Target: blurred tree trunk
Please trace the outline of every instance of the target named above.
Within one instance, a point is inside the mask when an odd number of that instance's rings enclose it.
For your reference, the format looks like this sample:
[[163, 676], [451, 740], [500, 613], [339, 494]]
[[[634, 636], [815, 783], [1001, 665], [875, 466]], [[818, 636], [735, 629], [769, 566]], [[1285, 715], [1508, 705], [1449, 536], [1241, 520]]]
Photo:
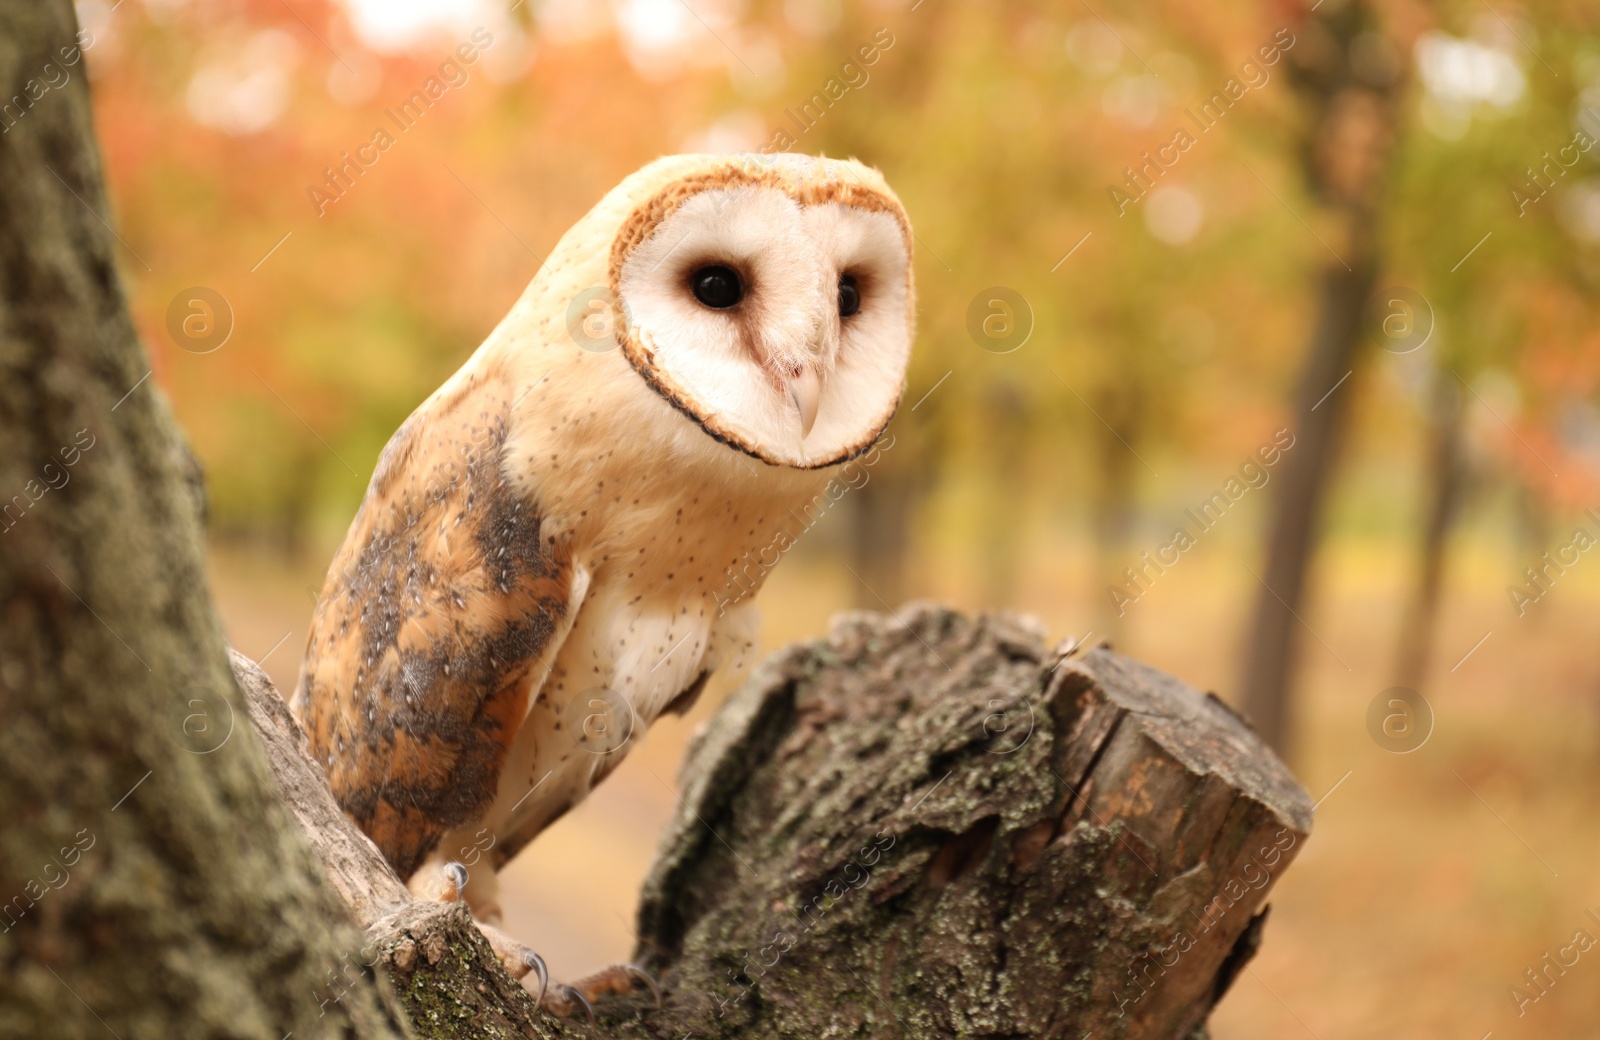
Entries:
[[1296, 443], [1278, 475], [1264, 569], [1246, 648], [1242, 705], [1270, 744], [1283, 753], [1291, 738], [1293, 673], [1305, 605], [1307, 576], [1317, 539], [1323, 505], [1332, 480], [1354, 390], [1347, 378], [1357, 365], [1364, 311], [1373, 290], [1378, 266], [1378, 215], [1395, 125], [1399, 74], [1393, 47], [1380, 34], [1371, 8], [1362, 0], [1327, 5], [1296, 27], [1297, 43], [1288, 53], [1290, 72], [1309, 109], [1300, 155], [1312, 197], [1324, 206], [1326, 219], [1314, 221], [1331, 256], [1317, 277], [1316, 314], [1296, 399]]
[[1094, 431], [1099, 474], [1098, 491], [1092, 510], [1099, 595], [1098, 630], [1114, 645], [1124, 637], [1123, 609], [1115, 606], [1109, 591], [1113, 586], [1137, 595], [1140, 586], [1130, 582], [1125, 572], [1134, 562], [1127, 552], [1128, 537], [1136, 518], [1136, 465], [1141, 464], [1129, 446], [1136, 441], [1142, 421], [1142, 393], [1132, 382], [1108, 388], [1095, 396]]
[[[244, 713], [206, 587], [193, 462], [150, 375], [116, 274], [115, 253], [126, 250], [110, 230], [81, 57], [72, 57], [77, 22], [68, 0], [0, 7], [0, 80], [24, 108], [0, 148], [0, 488], [31, 505], [0, 537], [0, 709], [7, 735], [0, 763], [0, 900], [5, 900], [0, 949], [0, 1036], [158, 1038], [396, 1037], [410, 1035], [396, 1001], [370, 973], [346, 981], [336, 1001], [325, 980], [362, 941], [264, 772], [265, 758]], [[24, 84], [44, 82], [47, 63], [71, 80], [40, 94]]]
[[1031, 436], [1028, 401], [1021, 389], [1003, 378], [989, 385], [984, 401], [987, 429], [984, 450], [993, 463], [985, 469], [979, 507], [982, 518], [977, 542], [983, 569], [982, 593], [985, 606], [1000, 610], [1011, 606], [1016, 594], [1025, 536], [1029, 451]]
[[310, 553], [311, 529], [317, 496], [320, 469], [323, 459], [307, 448], [302, 448], [293, 462], [283, 488], [277, 519], [278, 547], [285, 561], [300, 562]]
[[[1523, 481], [1516, 481], [1513, 486], [1515, 527], [1518, 555], [1532, 559], [1538, 557], [1552, 542], [1557, 522], [1550, 502], [1540, 490]], [[1531, 610], [1526, 616], [1534, 626], [1546, 624], [1547, 611]]]
[[1417, 558], [1415, 582], [1402, 622], [1395, 664], [1395, 683], [1418, 690], [1424, 683], [1431, 652], [1445, 568], [1447, 540], [1457, 514], [1466, 483], [1464, 459], [1464, 411], [1457, 380], [1441, 371], [1435, 374], [1430, 403], [1429, 443], [1426, 455], [1428, 488]]
[[913, 414], [904, 405], [879, 440], [878, 450], [862, 457], [866, 483], [855, 484], [843, 500], [847, 505], [847, 558], [853, 575], [853, 599], [861, 609], [892, 610], [911, 597], [927, 594], [927, 588], [916, 588], [909, 578], [913, 538], [920, 505], [927, 498], [935, 481], [937, 460], [945, 457], [945, 433], [950, 417], [942, 412], [942, 396], [934, 394]]
[[854, 504], [850, 511], [849, 556], [851, 569], [858, 578], [853, 591], [854, 602], [863, 609], [892, 609], [906, 598], [907, 588], [906, 574], [908, 550], [918, 493], [913, 473], [881, 463], [870, 474], [867, 483], [849, 494]]

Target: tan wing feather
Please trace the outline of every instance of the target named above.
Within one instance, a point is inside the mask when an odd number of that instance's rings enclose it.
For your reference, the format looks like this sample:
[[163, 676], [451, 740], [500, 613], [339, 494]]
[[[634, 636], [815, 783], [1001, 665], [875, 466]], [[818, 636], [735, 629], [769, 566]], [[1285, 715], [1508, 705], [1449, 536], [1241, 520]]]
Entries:
[[502, 458], [513, 394], [502, 378], [490, 373], [452, 382], [402, 425], [383, 452], [363, 504], [332, 565], [314, 616], [294, 705], [340, 804], [405, 878], [410, 875], [449, 829], [479, 816], [491, 801], [506, 753], [526, 714], [531, 672], [548, 657], [571, 609], [572, 565], [565, 547], [541, 536], [541, 515], [504, 477]]

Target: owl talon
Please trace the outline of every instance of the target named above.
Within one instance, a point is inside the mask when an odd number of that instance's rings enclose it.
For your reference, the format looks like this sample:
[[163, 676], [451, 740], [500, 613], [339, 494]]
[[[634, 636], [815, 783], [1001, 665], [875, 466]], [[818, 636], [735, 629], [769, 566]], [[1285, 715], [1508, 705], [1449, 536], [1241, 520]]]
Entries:
[[622, 966], [623, 970], [627, 973], [629, 977], [637, 981], [651, 993], [655, 1008], [660, 1011], [663, 1006], [662, 996], [658, 985], [652, 976], [639, 966], [631, 963]]
[[475, 919], [474, 924], [487, 941], [504, 968], [514, 979], [523, 980], [531, 971], [540, 981], [539, 997], [542, 1001], [549, 984], [549, 974], [544, 960], [537, 952], [513, 939], [495, 926]]
[[582, 1007], [592, 1028], [597, 1028], [598, 1024], [593, 1005], [587, 996], [574, 985], [558, 985], [558, 995], [548, 1002], [542, 1001], [540, 1007], [563, 1019], [571, 1016], [575, 1006]]
[[549, 976], [547, 967], [542, 957], [532, 950], [525, 950], [523, 956], [526, 967], [538, 975], [540, 986], [536, 1000], [536, 1004], [542, 1005], [549, 986]]
[[575, 1001], [582, 1006], [592, 1028], [597, 1026], [597, 1021], [593, 1005], [587, 997], [574, 986], [568, 985], [564, 989], [569, 999]]
[[592, 1000], [604, 992], [627, 993], [632, 991], [631, 980], [636, 979], [652, 992], [660, 1006], [659, 992], [653, 980], [637, 966], [627, 965], [611, 968], [580, 982], [577, 986], [557, 982], [552, 986], [546, 962], [538, 953], [511, 938], [498, 928], [483, 921], [473, 922], [487, 941], [504, 968], [513, 978], [523, 982], [529, 993], [534, 992], [525, 979], [531, 974], [539, 980], [535, 1003], [542, 1009], [561, 1018], [568, 1018], [581, 1006], [594, 1026], [596, 1021]]
[[445, 886], [439, 897], [440, 902], [455, 902], [461, 899], [469, 880], [469, 874], [467, 868], [461, 863], [454, 861], [444, 864], [441, 870]]

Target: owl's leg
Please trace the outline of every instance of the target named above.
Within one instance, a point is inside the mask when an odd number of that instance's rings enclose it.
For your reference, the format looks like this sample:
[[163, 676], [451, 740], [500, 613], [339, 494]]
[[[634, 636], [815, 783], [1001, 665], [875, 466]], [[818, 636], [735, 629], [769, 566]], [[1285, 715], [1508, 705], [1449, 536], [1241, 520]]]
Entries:
[[548, 986], [548, 972], [541, 955], [510, 938], [498, 926], [501, 916], [498, 898], [498, 883], [493, 870], [486, 869], [473, 873], [457, 860], [439, 863], [427, 863], [412, 876], [407, 886], [418, 899], [442, 902], [466, 902], [476, 925], [508, 972], [519, 981], [532, 972], [541, 980], [541, 995]]
[[656, 982], [648, 973], [638, 966], [630, 963], [612, 966], [586, 977], [569, 987], [592, 1002], [607, 994], [628, 995], [642, 988], [651, 994], [658, 1010], [662, 1004], [660, 991]]
[[[660, 997], [656, 985], [644, 972], [630, 965], [611, 969], [584, 980], [576, 986], [558, 982], [552, 985], [544, 959], [535, 951], [509, 936], [498, 927], [501, 917], [498, 880], [493, 870], [486, 868], [474, 873], [458, 862], [452, 861], [437, 865], [426, 864], [413, 875], [408, 885], [416, 897], [445, 902], [465, 901], [473, 915], [474, 923], [509, 974], [535, 993], [540, 1008], [565, 1019], [581, 1009], [595, 1025], [595, 1016], [591, 1000], [606, 992], [628, 993], [635, 987], [619, 984], [611, 979], [611, 973], [631, 973], [651, 990], [659, 1007]], [[528, 977], [531, 973], [538, 981], [538, 989], [533, 991]]]

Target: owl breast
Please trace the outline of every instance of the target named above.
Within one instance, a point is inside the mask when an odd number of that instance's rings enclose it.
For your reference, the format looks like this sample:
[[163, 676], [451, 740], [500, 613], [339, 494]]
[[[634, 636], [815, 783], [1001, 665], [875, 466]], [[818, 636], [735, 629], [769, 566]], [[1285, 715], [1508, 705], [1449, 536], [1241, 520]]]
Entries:
[[493, 803], [480, 825], [499, 839], [495, 850], [505, 861], [579, 800], [625, 758], [663, 711], [686, 712], [712, 672], [736, 667], [756, 649], [758, 616], [749, 598], [777, 557], [776, 545], [787, 537], [776, 515], [740, 513], [726, 501], [705, 503], [693, 494], [632, 551], [579, 549], [583, 604], [548, 673], [529, 677], [528, 715], [510, 748]]
[[[503, 863], [615, 768], [662, 712], [695, 692], [709, 673], [737, 663], [755, 649], [757, 616], [750, 600], [785, 551], [824, 507], [829, 473], [765, 466], [704, 435], [634, 376], [619, 354], [578, 358], [591, 372], [582, 380], [554, 372], [520, 403], [524, 414], [508, 447], [507, 470], [528, 476], [527, 491], [543, 510], [546, 547], [573, 561], [575, 617], [549, 667], [528, 677], [527, 715], [509, 749], [491, 807], [477, 826], [494, 836]], [[593, 376], [609, 365], [617, 370], [611, 379]]]

